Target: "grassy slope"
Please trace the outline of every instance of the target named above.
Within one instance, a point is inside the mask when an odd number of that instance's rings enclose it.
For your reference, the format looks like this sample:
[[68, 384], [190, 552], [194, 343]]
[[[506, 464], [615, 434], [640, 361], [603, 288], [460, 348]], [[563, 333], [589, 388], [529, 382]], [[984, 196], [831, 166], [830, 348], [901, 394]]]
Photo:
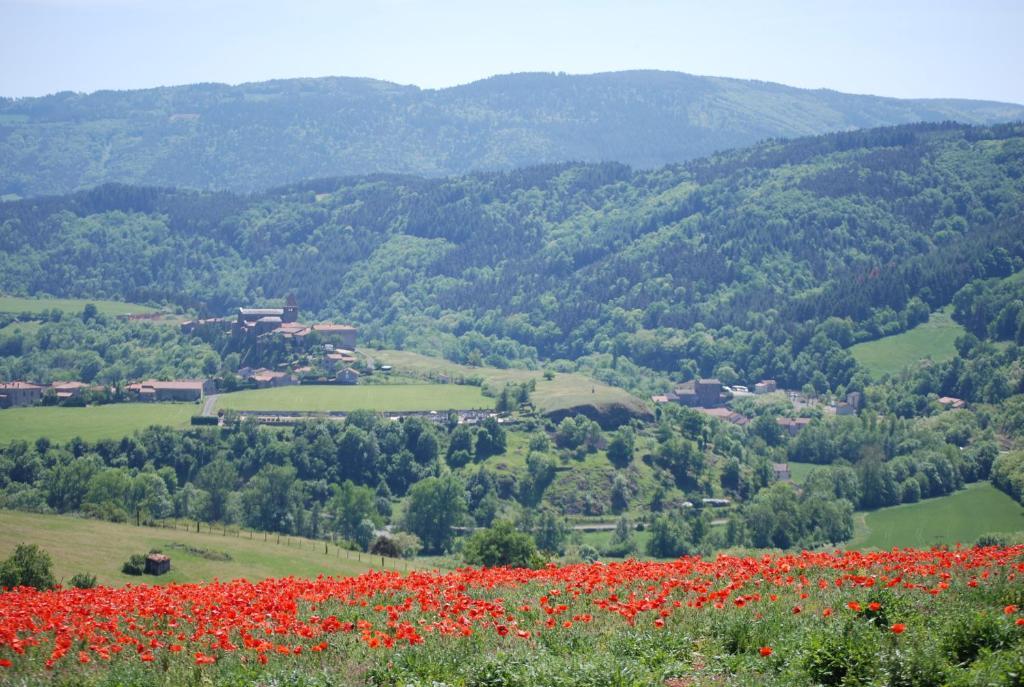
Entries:
[[539, 409], [545, 412], [587, 404], [621, 403], [630, 406], [643, 406], [642, 402], [625, 390], [604, 384], [582, 374], [572, 373], [558, 373], [552, 381], [546, 381], [540, 371], [483, 367], [471, 367], [407, 351], [362, 349], [363, 352], [374, 358], [377, 363], [393, 365], [397, 371], [425, 375], [446, 374], [450, 376], [481, 376], [489, 387], [500, 388], [507, 383], [520, 383], [532, 379], [536, 381], [536, 391], [530, 396]]
[[483, 396], [478, 387], [461, 385], [397, 384], [393, 385], [319, 386], [297, 386], [260, 390], [252, 390], [220, 395], [216, 403], [216, 407], [240, 410], [268, 410], [321, 412], [363, 409], [381, 411], [409, 411], [494, 408], [494, 399]]
[[114, 301], [87, 299], [67, 299], [29, 298], [9, 296], [0, 296], [0, 312], [13, 313], [21, 313], [26, 312], [37, 314], [45, 310], [57, 309], [69, 314], [80, 314], [87, 303], [93, 303], [100, 313], [110, 315], [142, 314], [157, 312], [155, 308], [137, 304]]
[[939, 544], [972, 543], [981, 535], [990, 532], [1010, 532], [1024, 530], [1024, 508], [1007, 495], [986, 482], [969, 484], [965, 489], [945, 497], [924, 500], [915, 504], [907, 504], [885, 508], [856, 516], [856, 534], [847, 544], [847, 548], [926, 547]]
[[19, 333], [26, 336], [35, 334], [42, 325], [39, 321], [32, 321], [24, 322], [16, 321], [0, 328], [0, 333], [7, 335], [11, 335]]
[[40, 407], [14, 408], [0, 411], [0, 445], [18, 439], [33, 441], [40, 437], [47, 437], [56, 442], [64, 442], [76, 436], [91, 441], [106, 438], [120, 438], [131, 434], [136, 430], [153, 425], [186, 426], [191, 416], [202, 412], [199, 404], [175, 403], [144, 404], [140, 403], [124, 403], [80, 408]]
[[803, 484], [812, 470], [819, 466], [812, 463], [801, 463], [793, 461], [789, 461], [788, 464], [792, 481], [796, 484]]
[[929, 321], [903, 333], [868, 342], [853, 345], [850, 350], [857, 362], [867, 367], [873, 376], [878, 377], [884, 374], [895, 374], [907, 366], [927, 357], [937, 362], [951, 359], [957, 353], [953, 343], [957, 337], [964, 333], [964, 329], [950, 318], [951, 309], [948, 307], [931, 314]]
[[[44, 515], [0, 510], [0, 559], [5, 559], [19, 542], [37, 544], [52, 556], [56, 578], [68, 580], [76, 572], [85, 571], [96, 575], [101, 584], [190, 582], [244, 578], [252, 580], [289, 576], [315, 577], [320, 574], [345, 576], [359, 574], [374, 566], [380, 568], [381, 558], [377, 557], [373, 566], [367, 553], [357, 560], [355, 552], [340, 551], [332, 545], [324, 555], [324, 543], [305, 539], [281, 537], [279, 545], [272, 534], [265, 543], [261, 533], [250, 540], [248, 531], [237, 537], [205, 532], [178, 530], [120, 524], [60, 515]], [[132, 553], [145, 553], [154, 548], [161, 549], [172, 558], [172, 572], [159, 577], [145, 576], [140, 578], [121, 573], [120, 566]], [[170, 546], [171, 542], [231, 555], [231, 561], [210, 560]], [[386, 568], [405, 570], [406, 562], [386, 559]]]

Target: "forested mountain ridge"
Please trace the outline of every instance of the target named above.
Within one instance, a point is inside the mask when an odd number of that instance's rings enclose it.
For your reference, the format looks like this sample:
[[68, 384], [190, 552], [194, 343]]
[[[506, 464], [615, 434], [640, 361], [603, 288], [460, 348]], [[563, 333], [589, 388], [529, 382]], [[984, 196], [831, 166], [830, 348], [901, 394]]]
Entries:
[[0, 195], [30, 196], [66, 192], [110, 182], [250, 192], [309, 178], [374, 173], [394, 173], [439, 176], [569, 161], [616, 161], [645, 169], [680, 162], [765, 139], [915, 122], [954, 120], [978, 125], [1024, 118], [1024, 105], [951, 99], [907, 100], [794, 88], [772, 83], [652, 71], [632, 71], [574, 76], [536, 73], [499, 76], [457, 87], [433, 90], [357, 78], [290, 79], [232, 86], [212, 84], [81, 94], [66, 92], [40, 98], [0, 99]]
[[365, 340], [436, 352], [458, 361], [482, 359], [496, 365], [541, 359], [599, 359], [605, 381], [634, 374], [627, 361], [675, 375], [716, 374], [752, 379], [770, 375], [789, 385], [856, 385], [848, 344], [911, 327], [973, 279], [1006, 275], [1024, 265], [1024, 125], [976, 127], [950, 124], [920, 124], [762, 144], [677, 166], [637, 172], [621, 164], [555, 165], [446, 179], [376, 176], [308, 182], [253, 196], [110, 185], [73, 195], [0, 204], [0, 290], [11, 293], [123, 298], [134, 301], [173, 302], [218, 315], [237, 305], [295, 294], [306, 311], [359, 323]]

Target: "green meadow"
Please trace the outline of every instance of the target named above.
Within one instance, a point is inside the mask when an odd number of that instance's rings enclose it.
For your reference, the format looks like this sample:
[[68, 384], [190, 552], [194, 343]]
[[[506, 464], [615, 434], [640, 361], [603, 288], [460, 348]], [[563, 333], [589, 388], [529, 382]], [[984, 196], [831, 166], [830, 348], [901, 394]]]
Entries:
[[175, 427], [188, 426], [191, 416], [201, 412], [201, 405], [185, 403], [119, 403], [82, 408], [48, 407], [26, 407], [0, 410], [0, 444], [6, 444], [14, 440], [32, 441], [44, 436], [55, 442], [65, 442], [76, 436], [89, 441], [109, 438], [118, 439], [151, 425], [165, 425]]
[[17, 314], [24, 313], [38, 314], [44, 311], [57, 309], [67, 314], [76, 314], [81, 313], [85, 306], [90, 303], [94, 304], [99, 312], [106, 315], [113, 315], [144, 314], [157, 312], [157, 308], [136, 304], [116, 301], [89, 299], [32, 298], [9, 296], [0, 296], [0, 312]]
[[557, 373], [552, 381], [544, 379], [542, 371], [509, 368], [473, 367], [408, 351], [361, 349], [361, 351], [374, 359], [377, 364], [389, 364], [394, 366], [396, 372], [432, 376], [444, 374], [453, 378], [464, 377], [479, 377], [491, 388], [497, 390], [510, 383], [521, 383], [533, 380], [537, 387], [531, 394], [532, 401], [543, 412], [590, 404], [598, 405], [618, 403], [631, 407], [643, 408], [643, 402], [625, 390], [604, 384], [580, 373]]
[[872, 341], [854, 345], [849, 349], [857, 362], [866, 367], [875, 378], [880, 377], [885, 374], [896, 374], [906, 367], [926, 358], [937, 362], [952, 359], [956, 354], [954, 340], [965, 332], [964, 328], [952, 320], [950, 307], [931, 314], [929, 321], [902, 333]]
[[893, 506], [855, 515], [855, 537], [845, 544], [846, 548], [928, 547], [937, 545], [970, 544], [983, 534], [994, 532], [1016, 532], [1024, 530], [1024, 508], [1010, 497], [987, 482], [978, 482], [948, 496], [922, 500], [918, 503]]
[[[204, 523], [199, 534], [182, 520], [178, 528], [146, 527], [59, 515], [46, 515], [0, 510], [0, 560], [5, 559], [19, 543], [34, 543], [51, 555], [55, 578], [67, 580], [78, 571], [94, 574], [100, 584], [121, 585], [128, 583], [181, 583], [244, 578], [255, 581], [263, 578], [288, 576], [315, 577], [319, 574], [341, 576], [357, 575], [373, 567], [381, 568], [381, 558], [342, 550], [330, 544], [325, 555], [325, 542], [299, 538], [229, 530], [226, 536], [215, 525], [211, 533]], [[162, 576], [131, 576], [121, 572], [121, 566], [131, 554], [146, 553], [156, 548], [171, 557], [172, 571]], [[403, 570], [420, 566], [402, 560], [384, 559], [384, 568]]]
[[813, 463], [801, 463], [793, 461], [789, 461], [788, 463], [791, 479], [796, 484], [803, 484], [812, 470], [820, 466]]
[[251, 411], [265, 411], [346, 412], [361, 409], [384, 412], [417, 411], [443, 411], [451, 409], [485, 409], [494, 407], [494, 399], [483, 396], [479, 387], [453, 384], [405, 384], [371, 385], [306, 385], [244, 391], [218, 395], [215, 408]]

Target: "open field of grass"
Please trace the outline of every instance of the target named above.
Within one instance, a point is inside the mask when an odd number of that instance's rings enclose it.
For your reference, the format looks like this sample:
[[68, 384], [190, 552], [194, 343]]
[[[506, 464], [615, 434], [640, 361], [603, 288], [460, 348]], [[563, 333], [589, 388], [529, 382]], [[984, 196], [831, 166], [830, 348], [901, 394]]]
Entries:
[[46, 437], [56, 442], [64, 442], [76, 436], [89, 441], [107, 438], [120, 438], [132, 434], [135, 430], [154, 425], [181, 427], [188, 425], [191, 416], [199, 413], [202, 407], [197, 404], [181, 403], [146, 404], [142, 403], [121, 403], [82, 408], [42, 407], [11, 408], [0, 411], [0, 445], [16, 440], [32, 441], [41, 437]]
[[792, 481], [796, 484], [803, 484], [812, 470], [819, 466], [812, 463], [800, 463], [789, 460], [788, 464]]
[[267, 410], [321, 412], [335, 411], [344, 412], [360, 409], [379, 411], [442, 411], [452, 409], [481, 409], [494, 407], [494, 399], [483, 396], [479, 387], [450, 384], [397, 384], [393, 385], [361, 385], [349, 386], [327, 385], [307, 385], [244, 391], [219, 395], [216, 404], [217, 408], [241, 410]]
[[934, 545], [962, 543], [966, 545], [974, 542], [980, 535], [991, 532], [1012, 532], [1024, 530], [1024, 508], [1010, 497], [987, 482], [969, 484], [965, 489], [948, 496], [924, 500], [915, 504], [906, 504], [855, 515], [855, 537], [846, 544], [847, 548], [929, 547]]
[[854, 345], [849, 349], [857, 362], [863, 365], [876, 377], [886, 374], [895, 374], [909, 365], [929, 357], [936, 362], [948, 360], [954, 357], [956, 353], [953, 341], [966, 330], [951, 319], [951, 307], [931, 314], [929, 321], [902, 333], [873, 341]]
[[619, 403], [632, 407], [643, 406], [643, 402], [623, 389], [606, 385], [582, 374], [574, 373], [557, 373], [552, 381], [545, 380], [542, 372], [518, 369], [502, 369], [487, 367], [471, 367], [407, 351], [362, 349], [362, 352], [373, 358], [377, 364], [390, 364], [400, 373], [407, 372], [423, 375], [445, 374], [454, 377], [466, 377], [479, 376], [492, 388], [499, 389], [507, 383], [521, 383], [532, 379], [536, 381], [536, 391], [530, 396], [539, 410], [546, 412], [588, 404], [602, 404]]
[[[611, 539], [613, 531], [592, 531], [590, 532], [580, 532], [578, 536], [581, 544], [591, 546], [595, 548], [600, 552], [607, 546]], [[637, 545], [636, 551], [629, 557], [640, 559], [650, 559], [646, 552], [646, 548], [651, 536], [650, 531], [646, 531], [633, 532], [633, 538]], [[599, 560], [615, 560], [614, 558], [601, 554]]]
[[114, 315], [141, 314], [157, 312], [156, 308], [137, 304], [114, 301], [87, 299], [30, 298], [10, 296], [0, 296], [0, 312], [19, 314], [25, 312], [37, 314], [47, 310], [59, 309], [67, 314], [80, 314], [87, 303], [93, 303], [101, 314]]
[[[5, 559], [19, 543], [37, 544], [53, 558], [55, 577], [66, 581], [77, 572], [87, 572], [96, 575], [100, 584], [192, 582], [245, 578], [253, 581], [269, 577], [333, 575], [340, 576], [360, 574], [373, 567], [380, 568], [381, 558], [340, 550], [332, 545], [324, 555], [324, 542], [282, 536], [278, 545], [276, 535], [254, 534], [251, 540], [249, 532], [225, 536], [217, 531], [196, 533], [193, 525], [190, 531], [120, 524], [61, 515], [46, 515], [0, 510], [0, 559]], [[121, 573], [121, 566], [133, 553], [146, 553], [152, 549], [160, 549], [172, 558], [172, 571], [162, 576], [131, 576]], [[414, 569], [414, 563], [386, 559], [386, 569]], [[230, 556], [230, 560], [213, 560], [185, 548]]]
[[20, 321], [16, 321], [0, 328], [0, 333], [7, 335], [18, 333], [25, 335], [31, 335], [36, 333], [43, 324], [38, 321], [30, 321], [24, 322]]

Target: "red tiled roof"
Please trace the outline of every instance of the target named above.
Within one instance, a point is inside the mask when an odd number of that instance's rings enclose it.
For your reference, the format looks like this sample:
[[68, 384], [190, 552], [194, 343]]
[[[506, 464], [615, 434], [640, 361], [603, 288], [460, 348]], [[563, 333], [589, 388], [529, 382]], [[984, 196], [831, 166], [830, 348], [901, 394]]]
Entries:
[[42, 389], [41, 386], [22, 381], [15, 381], [11, 382], [4, 382], [0, 383], [0, 389], [24, 389], [28, 390], [35, 389]]
[[354, 326], [345, 324], [325, 323], [311, 325], [313, 330], [319, 332], [342, 332], [357, 331]]

